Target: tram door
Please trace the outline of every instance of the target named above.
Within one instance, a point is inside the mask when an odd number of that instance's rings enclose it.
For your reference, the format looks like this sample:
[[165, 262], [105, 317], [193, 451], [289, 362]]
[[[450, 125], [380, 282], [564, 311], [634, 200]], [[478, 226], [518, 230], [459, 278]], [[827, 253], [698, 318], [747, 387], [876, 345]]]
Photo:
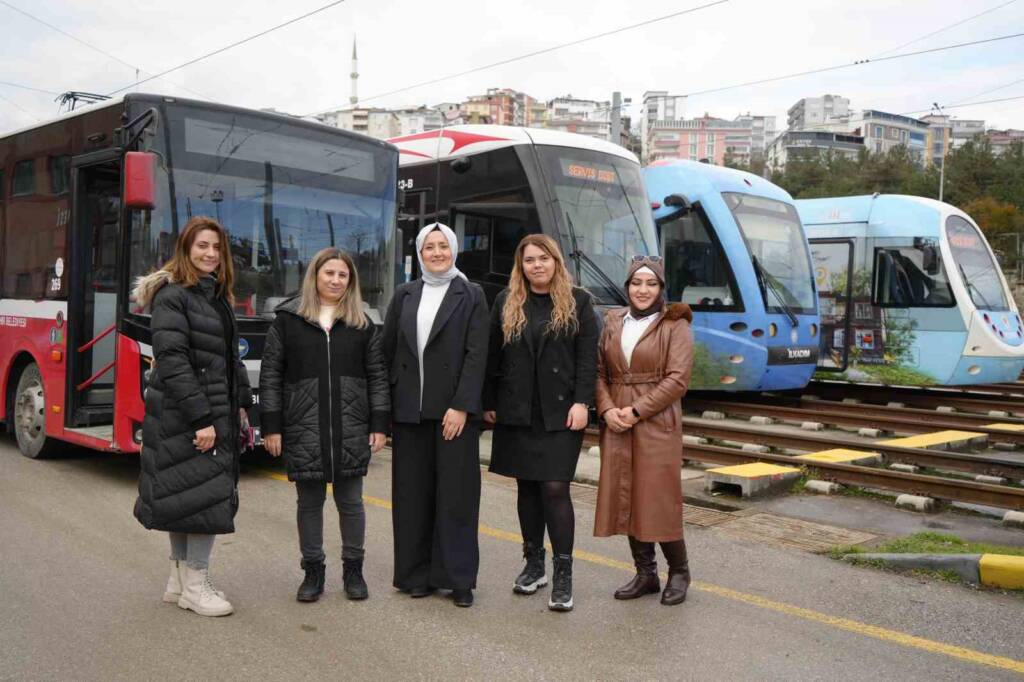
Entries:
[[121, 201], [120, 163], [116, 157], [93, 161], [87, 158], [73, 160], [74, 193], [69, 272], [69, 314], [67, 356], [68, 367], [66, 425], [73, 427], [108, 425], [113, 423], [116, 304], [118, 284], [117, 255]]
[[851, 342], [851, 312], [855, 273], [854, 262], [854, 243], [852, 239], [810, 239], [810, 244], [818, 294], [820, 318], [818, 368], [825, 371], [844, 372], [848, 366]]

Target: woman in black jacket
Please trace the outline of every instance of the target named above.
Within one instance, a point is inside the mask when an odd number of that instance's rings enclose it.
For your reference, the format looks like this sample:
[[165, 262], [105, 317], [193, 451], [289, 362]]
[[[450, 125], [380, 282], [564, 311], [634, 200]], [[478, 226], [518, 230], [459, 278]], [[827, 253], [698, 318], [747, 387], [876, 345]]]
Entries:
[[426, 597], [437, 588], [450, 589], [456, 606], [471, 607], [479, 563], [478, 524], [481, 479], [479, 467], [479, 420], [487, 351], [487, 303], [480, 285], [468, 282], [455, 265], [457, 238], [448, 227], [436, 222], [423, 228], [415, 240], [422, 272], [421, 278], [397, 288], [388, 309], [383, 332], [384, 352], [389, 365], [393, 412], [392, 452], [393, 460], [392, 494], [395, 554], [394, 586], [414, 597]]
[[232, 307], [233, 267], [225, 228], [209, 217], [193, 217], [184, 226], [171, 259], [158, 271], [138, 280], [134, 295], [139, 306], [152, 308], [151, 326], [154, 363], [146, 390], [139, 495], [133, 513], [146, 528], [170, 532], [172, 568], [163, 599], [204, 616], [230, 615], [232, 606], [209, 580], [209, 558], [216, 534], [232, 533], [238, 505], [237, 485], [240, 432], [252, 399], [247, 373], [238, 356], [238, 335]]
[[325, 579], [325, 555], [323, 551], [323, 512], [327, 484], [332, 482], [334, 500], [340, 516], [344, 589], [349, 599], [366, 599], [369, 593], [362, 572], [364, 554], [365, 514], [362, 499], [362, 484], [372, 453], [383, 447], [390, 414], [387, 377], [379, 335], [364, 313], [357, 269], [351, 257], [341, 249], [325, 248], [315, 255], [305, 274], [301, 294], [281, 304], [266, 339], [260, 376], [261, 424], [267, 451], [275, 457], [284, 453], [289, 479], [297, 484], [297, 524], [305, 578], [298, 589], [297, 600], [305, 602], [316, 601], [323, 592]]
[[490, 471], [518, 479], [518, 508], [527, 565], [513, 583], [514, 592], [531, 595], [546, 583], [543, 540], [546, 526], [552, 545], [554, 574], [549, 608], [556, 611], [572, 611], [572, 553], [574, 537], [574, 512], [568, 486], [573, 479], [595, 390], [598, 328], [590, 294], [573, 286], [557, 243], [543, 234], [526, 235], [516, 249], [509, 286], [497, 296], [491, 315], [487, 385], [485, 392], [485, 420], [494, 424]]

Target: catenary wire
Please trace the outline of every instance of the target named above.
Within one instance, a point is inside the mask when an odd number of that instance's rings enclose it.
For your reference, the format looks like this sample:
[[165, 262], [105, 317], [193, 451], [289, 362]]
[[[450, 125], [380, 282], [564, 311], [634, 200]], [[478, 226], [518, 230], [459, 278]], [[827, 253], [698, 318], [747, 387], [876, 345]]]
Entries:
[[[674, 18], [729, 2], [729, 0], [716, 0], [716, 1], [647, 20], [553, 46], [451, 74], [432, 79], [360, 99], [360, 103], [374, 100], [433, 84], [482, 71], [566, 48], [612, 35]], [[340, 106], [319, 111], [312, 115], [320, 114], [340, 108]]]
[[62, 93], [33, 87], [5, 81], [0, 81], [0, 85], [5, 86], [41, 93], [49, 95], [58, 96]]
[[991, 7], [983, 11], [938, 29], [918, 38], [912, 40], [878, 54], [875, 58], [881, 57], [927, 39], [941, 33], [969, 22], [975, 19], [1015, 3], [1018, 0], [1010, 0], [997, 6]]
[[324, 11], [345, 2], [347, 0], [334, 0], [334, 1], [294, 18], [207, 53], [154, 75], [127, 85], [107, 93], [113, 95], [128, 89], [166, 75], [237, 47]]

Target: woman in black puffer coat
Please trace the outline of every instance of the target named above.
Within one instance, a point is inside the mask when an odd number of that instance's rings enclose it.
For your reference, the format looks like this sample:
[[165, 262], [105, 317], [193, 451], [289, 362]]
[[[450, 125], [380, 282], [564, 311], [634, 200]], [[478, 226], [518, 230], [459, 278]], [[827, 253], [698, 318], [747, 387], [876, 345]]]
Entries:
[[233, 268], [225, 229], [211, 218], [194, 217], [185, 224], [171, 259], [161, 270], [139, 279], [134, 293], [137, 304], [152, 309], [151, 324], [154, 364], [146, 390], [139, 495], [133, 513], [146, 528], [170, 532], [172, 569], [163, 600], [208, 617], [231, 614], [232, 606], [210, 583], [208, 566], [215, 535], [233, 532], [238, 503], [237, 485], [240, 431], [252, 398], [246, 371], [238, 356], [238, 335], [232, 307]]
[[297, 523], [305, 578], [296, 594], [299, 601], [316, 601], [323, 592], [325, 577], [325, 555], [323, 551], [323, 512], [327, 483], [333, 483], [333, 493], [341, 524], [344, 591], [349, 599], [367, 599], [368, 591], [362, 572], [364, 554], [365, 514], [362, 499], [362, 478], [366, 475], [371, 454], [383, 447], [390, 418], [389, 384], [379, 334], [364, 313], [357, 271], [351, 257], [341, 249], [327, 248], [315, 255], [304, 277], [301, 295], [281, 304], [266, 339], [260, 377], [261, 423], [267, 450], [273, 457], [284, 453], [289, 479], [297, 484]]

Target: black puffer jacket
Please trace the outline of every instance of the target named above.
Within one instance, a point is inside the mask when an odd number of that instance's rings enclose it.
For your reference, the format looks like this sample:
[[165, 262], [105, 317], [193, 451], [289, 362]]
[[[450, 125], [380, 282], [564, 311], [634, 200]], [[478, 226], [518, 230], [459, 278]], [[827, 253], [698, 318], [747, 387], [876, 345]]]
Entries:
[[328, 334], [321, 326], [298, 315], [299, 301], [297, 297], [281, 303], [266, 339], [260, 374], [261, 426], [264, 435], [281, 434], [289, 480], [324, 480], [330, 482], [339, 477], [366, 475], [370, 458], [369, 433], [387, 433], [390, 420], [389, 389], [379, 332], [372, 324], [363, 329], [353, 328], [338, 320]]
[[[145, 307], [152, 302], [151, 328], [155, 363], [146, 390], [139, 495], [133, 512], [146, 528], [187, 533], [220, 534], [234, 532], [233, 520], [239, 504], [236, 489], [238, 470], [238, 408], [251, 406], [252, 398], [246, 371], [238, 356], [238, 336], [233, 314], [225, 301], [216, 295], [214, 279], [207, 277], [191, 288], [172, 282], [168, 273], [160, 271], [141, 279], [136, 289], [136, 300]], [[212, 425], [216, 431], [215, 447], [203, 454], [192, 444], [197, 430]]]

